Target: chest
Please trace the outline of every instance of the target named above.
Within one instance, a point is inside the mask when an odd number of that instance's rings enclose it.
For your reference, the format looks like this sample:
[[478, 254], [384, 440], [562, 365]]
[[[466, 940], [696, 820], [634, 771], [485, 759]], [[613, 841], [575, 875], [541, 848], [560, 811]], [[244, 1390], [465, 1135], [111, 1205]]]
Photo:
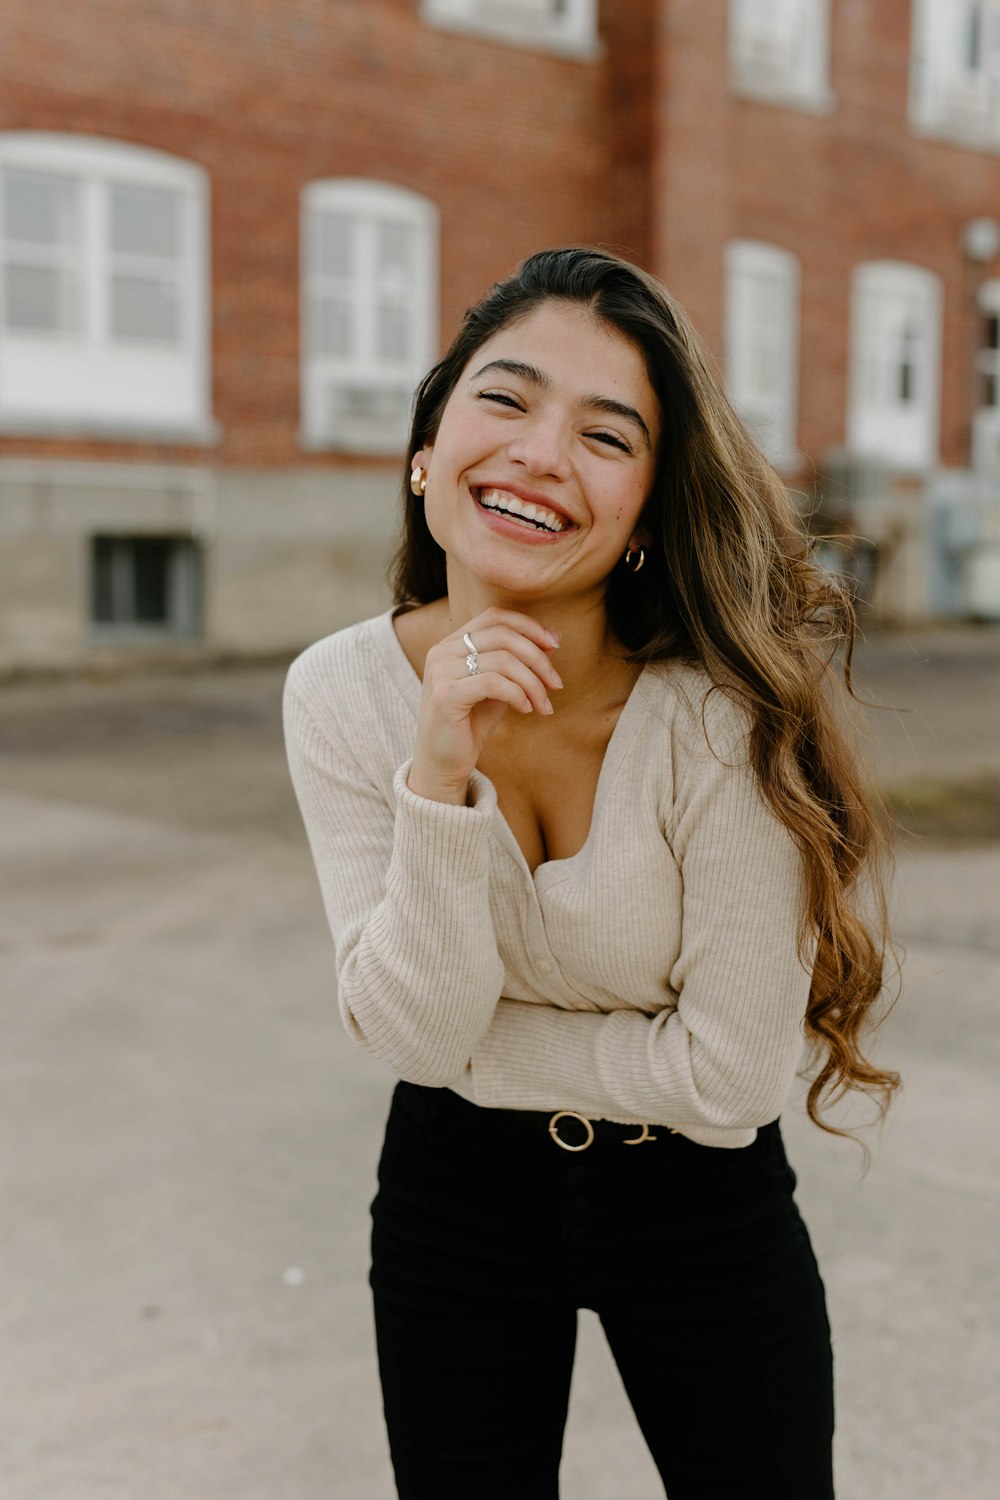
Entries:
[[542, 739], [541, 734], [523, 742], [490, 742], [481, 754], [478, 767], [496, 787], [499, 807], [533, 874], [542, 863], [571, 858], [582, 849], [590, 832], [599, 783], [606, 753], [621, 709], [616, 709], [612, 714], [588, 724], [585, 732], [570, 737]]

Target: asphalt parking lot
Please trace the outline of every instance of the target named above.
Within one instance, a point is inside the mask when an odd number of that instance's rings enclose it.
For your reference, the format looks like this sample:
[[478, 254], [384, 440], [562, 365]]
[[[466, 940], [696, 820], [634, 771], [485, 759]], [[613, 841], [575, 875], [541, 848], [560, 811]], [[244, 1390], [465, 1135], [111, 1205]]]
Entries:
[[[276, 668], [28, 683], [0, 687], [0, 971], [7, 1042], [0, 1065], [4, 1152], [0, 1260], [5, 1288], [0, 1389], [3, 1500], [388, 1500], [393, 1494], [382, 1434], [365, 1277], [367, 1213], [390, 1078], [341, 1035], [332, 990], [330, 944], [283, 760], [278, 716], [282, 671]], [[882, 1031], [877, 1056], [903, 1072], [906, 1087], [873, 1146], [872, 1170], [861, 1180], [856, 1149], [815, 1131], [796, 1100], [784, 1124], [830, 1299], [838, 1374], [838, 1493], [846, 1500], [994, 1500], [1000, 1461], [995, 1405], [1000, 1362], [1000, 1153], [997, 1131], [1000, 983], [1000, 822], [982, 789], [1000, 783], [1000, 630], [955, 630], [873, 637], [859, 648], [859, 684], [886, 706], [868, 716], [877, 775], [913, 813], [913, 831], [901, 837], [895, 907], [905, 957], [903, 998]], [[653, 1500], [660, 1490], [594, 1322], [584, 1316], [563, 1471], [565, 1500]]]

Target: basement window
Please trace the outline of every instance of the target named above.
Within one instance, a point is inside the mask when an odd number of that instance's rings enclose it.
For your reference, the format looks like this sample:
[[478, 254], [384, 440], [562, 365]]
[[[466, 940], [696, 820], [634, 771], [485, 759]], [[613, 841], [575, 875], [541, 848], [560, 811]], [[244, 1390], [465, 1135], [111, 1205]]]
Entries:
[[190, 538], [173, 537], [100, 535], [93, 538], [91, 558], [91, 634], [95, 640], [134, 641], [196, 637], [200, 628], [202, 570], [200, 550]]

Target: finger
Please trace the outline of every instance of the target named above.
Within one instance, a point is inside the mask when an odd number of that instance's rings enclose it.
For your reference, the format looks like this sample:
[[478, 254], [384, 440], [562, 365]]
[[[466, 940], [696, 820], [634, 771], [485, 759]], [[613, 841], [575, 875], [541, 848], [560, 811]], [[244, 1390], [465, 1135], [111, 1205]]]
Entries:
[[[535, 706], [531, 697], [519, 683], [501, 673], [481, 671], [458, 680], [452, 685], [451, 700], [455, 707], [470, 710], [480, 703], [491, 701], [503, 702], [523, 713], [534, 712]], [[539, 708], [539, 712], [552, 713], [552, 707], [549, 702], [548, 708]]]
[[[547, 694], [545, 681], [529, 666], [511, 651], [505, 650], [478, 652], [478, 674], [467, 674], [482, 677], [499, 675], [518, 683], [538, 712], [552, 713], [552, 707]], [[543, 661], [543, 670], [547, 670], [547, 664]]]
[[466, 630], [475, 638], [475, 628], [486, 629], [498, 626], [514, 630], [532, 640], [542, 649], [548, 651], [556, 648], [560, 642], [559, 632], [550, 629], [532, 616], [498, 606], [491, 606], [460, 629], [458, 633], [459, 639]]
[[[480, 657], [502, 651], [515, 657], [526, 665], [543, 682], [551, 688], [557, 689], [562, 687], [562, 680], [548, 654], [533, 641], [509, 627], [494, 626], [481, 628], [477, 637], [466, 631], [474, 642]], [[462, 650], [467, 654], [469, 649], [463, 639]]]

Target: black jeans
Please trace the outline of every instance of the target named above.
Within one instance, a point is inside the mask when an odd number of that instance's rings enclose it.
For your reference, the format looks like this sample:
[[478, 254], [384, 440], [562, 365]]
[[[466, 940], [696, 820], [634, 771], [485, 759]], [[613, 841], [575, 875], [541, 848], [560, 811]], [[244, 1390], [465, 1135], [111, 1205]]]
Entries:
[[[794, 1180], [775, 1121], [746, 1149], [709, 1149], [653, 1126], [657, 1140], [625, 1145], [638, 1129], [598, 1124], [595, 1143], [577, 1154], [562, 1150], [547, 1133], [548, 1116], [477, 1108], [447, 1090], [399, 1084], [392, 1102], [373, 1207], [372, 1283], [385, 1414], [399, 1497], [408, 1500], [555, 1500], [579, 1307], [595, 1309], [670, 1500], [732, 1500], [748, 1493], [774, 1500], [832, 1500], [832, 1354], [823, 1288], [806, 1231], [793, 1199]], [[565, 1119], [560, 1127], [568, 1140], [583, 1126]]]

